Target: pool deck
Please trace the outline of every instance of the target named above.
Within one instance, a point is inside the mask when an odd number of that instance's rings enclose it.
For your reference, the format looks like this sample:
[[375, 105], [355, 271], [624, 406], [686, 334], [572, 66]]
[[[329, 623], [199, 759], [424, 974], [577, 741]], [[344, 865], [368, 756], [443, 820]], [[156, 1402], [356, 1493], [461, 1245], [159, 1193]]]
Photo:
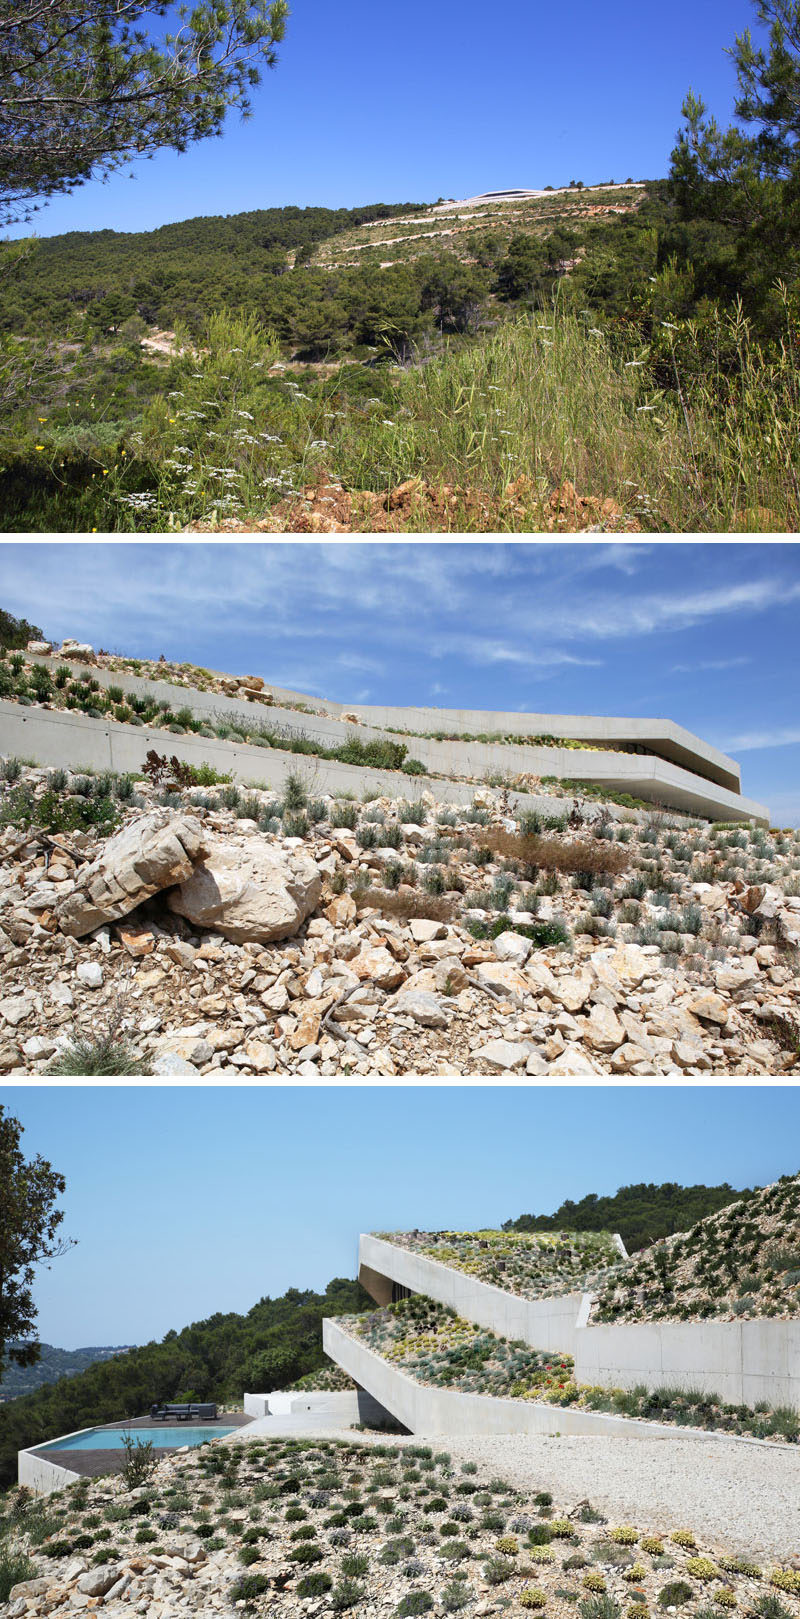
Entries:
[[[31, 1454], [65, 1467], [81, 1477], [94, 1478], [121, 1472], [126, 1458], [124, 1449], [65, 1450], [59, 1451], [43, 1447], [30, 1447]], [[198, 1418], [186, 1422], [186, 1428], [206, 1426], [210, 1429], [218, 1427], [239, 1428], [251, 1425], [253, 1419], [243, 1412], [223, 1413], [205, 1425]], [[137, 1436], [168, 1427], [178, 1426], [177, 1421], [161, 1422], [148, 1418], [133, 1419], [124, 1425], [125, 1431]], [[181, 1446], [158, 1447], [158, 1457], [174, 1454]], [[97, 1424], [98, 1429], [120, 1429], [121, 1423]]]

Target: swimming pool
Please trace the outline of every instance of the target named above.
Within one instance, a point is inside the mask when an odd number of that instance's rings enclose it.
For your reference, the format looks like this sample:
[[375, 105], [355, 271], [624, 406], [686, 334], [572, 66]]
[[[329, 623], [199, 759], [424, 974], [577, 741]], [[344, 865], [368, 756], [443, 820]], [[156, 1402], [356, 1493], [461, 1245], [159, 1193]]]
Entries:
[[172, 1426], [167, 1425], [144, 1428], [123, 1424], [116, 1427], [91, 1429], [74, 1435], [52, 1441], [36, 1447], [40, 1451], [76, 1451], [123, 1450], [123, 1435], [130, 1434], [134, 1440], [152, 1441], [154, 1449], [188, 1446], [193, 1447], [236, 1431], [236, 1427], [211, 1424], [191, 1426], [188, 1422]]

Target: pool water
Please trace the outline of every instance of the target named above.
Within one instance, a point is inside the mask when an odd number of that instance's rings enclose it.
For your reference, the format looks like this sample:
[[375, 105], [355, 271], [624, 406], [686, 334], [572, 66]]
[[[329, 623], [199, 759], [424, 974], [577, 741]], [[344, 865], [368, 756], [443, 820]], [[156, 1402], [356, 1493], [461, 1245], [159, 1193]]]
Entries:
[[226, 1435], [236, 1431], [235, 1427], [208, 1424], [200, 1426], [191, 1426], [188, 1422], [170, 1426], [166, 1424], [144, 1429], [133, 1426], [112, 1428], [94, 1429], [37, 1447], [41, 1450], [55, 1450], [86, 1451], [123, 1449], [123, 1435], [130, 1434], [134, 1440], [152, 1441], [154, 1449], [187, 1446], [197, 1446], [212, 1439]]

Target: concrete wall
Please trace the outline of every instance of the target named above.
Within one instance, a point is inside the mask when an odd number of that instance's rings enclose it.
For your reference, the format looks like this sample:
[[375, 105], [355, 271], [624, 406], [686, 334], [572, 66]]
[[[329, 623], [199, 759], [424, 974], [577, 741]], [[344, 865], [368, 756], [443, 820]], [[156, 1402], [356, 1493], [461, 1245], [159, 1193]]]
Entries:
[[629, 1388], [643, 1383], [650, 1388], [674, 1385], [716, 1394], [728, 1402], [752, 1405], [763, 1400], [800, 1409], [800, 1322], [765, 1319], [738, 1322], [665, 1322], [590, 1326], [576, 1332], [575, 1373], [577, 1382]]
[[454, 1268], [367, 1234], [359, 1238], [359, 1280], [379, 1303], [389, 1302], [370, 1286], [374, 1274], [396, 1281], [416, 1293], [424, 1294], [454, 1308], [459, 1315], [506, 1338], [517, 1339], [545, 1352], [573, 1354], [578, 1313], [582, 1295], [576, 1292], [545, 1300], [527, 1300], [487, 1283]]
[[462, 1317], [510, 1339], [517, 1338], [542, 1351], [567, 1353], [574, 1357], [576, 1382], [606, 1387], [679, 1386], [715, 1394], [728, 1402], [753, 1405], [762, 1400], [800, 1408], [800, 1321], [666, 1322], [587, 1325], [591, 1296], [577, 1293], [540, 1301], [526, 1301], [458, 1270], [366, 1233], [359, 1240], [359, 1275], [365, 1287], [380, 1305], [390, 1301], [392, 1280], [453, 1307]]
[[362, 1383], [410, 1432], [423, 1435], [578, 1434], [651, 1439], [655, 1437], [700, 1439], [719, 1438], [724, 1442], [728, 1436], [712, 1435], [703, 1430], [649, 1422], [560, 1407], [532, 1401], [469, 1394], [419, 1384], [346, 1332], [334, 1319], [323, 1320], [323, 1346], [327, 1354], [352, 1377]]
[[[82, 1476], [55, 1460], [34, 1454], [35, 1447], [18, 1451], [18, 1482], [25, 1485], [37, 1494], [46, 1495], [62, 1489], [78, 1480]], [[79, 1433], [90, 1432], [92, 1428], [86, 1428], [58, 1437], [62, 1439], [75, 1437]], [[42, 1439], [41, 1445], [52, 1443], [52, 1441]]]
[[[411, 733], [440, 730], [462, 733], [497, 733], [523, 736], [547, 734], [606, 745], [631, 744], [739, 795], [741, 787], [739, 763], [669, 719], [485, 711], [341, 704], [272, 686], [264, 687], [276, 706], [266, 709], [260, 704], [130, 674], [92, 667], [90, 671], [102, 686], [117, 685], [128, 694], [150, 695], [170, 702], [176, 709], [187, 704], [198, 716], [219, 712], [251, 718], [260, 711], [279, 724], [287, 724], [332, 741], [343, 739], [341, 714], [358, 712], [360, 736], [383, 735], [387, 729], [400, 728]], [[435, 753], [427, 760], [422, 745], [440, 749], [455, 746], [411, 734], [408, 739], [409, 753], [437, 768]], [[470, 743], [481, 773], [499, 758], [505, 745]], [[574, 750], [558, 750], [569, 766], [542, 767], [544, 773], [573, 775], [577, 768]], [[37, 657], [32, 660], [53, 668], [65, 661], [78, 679], [88, 666], [55, 658]], [[524, 759], [542, 755], [553, 760], [555, 749], [522, 749]], [[324, 712], [305, 715], [296, 711], [296, 703]], [[521, 754], [511, 747], [507, 767], [512, 768]], [[517, 766], [531, 771], [539, 768], [528, 762]], [[455, 744], [460, 758], [466, 744]]]
[[[300, 773], [312, 796], [346, 790], [359, 799], [366, 790], [377, 790], [389, 796], [416, 800], [426, 788], [442, 803], [469, 805], [474, 797], [474, 784], [425, 778], [332, 762], [267, 748], [260, 748], [187, 734], [182, 736], [90, 717], [74, 711], [51, 710], [0, 700], [0, 755], [19, 755], [44, 766], [95, 770], [140, 771], [150, 747], [196, 765], [208, 763], [221, 772], [230, 773], [239, 784], [265, 783], [278, 792], [290, 771]], [[544, 794], [514, 794], [514, 804], [552, 815], [567, 815], [576, 800]], [[626, 813], [612, 805], [607, 810], [613, 819]]]
[[364, 1423], [382, 1425], [392, 1414], [365, 1389], [359, 1388], [351, 1391], [286, 1391], [273, 1391], [267, 1394], [244, 1394], [243, 1410], [254, 1418], [290, 1415], [311, 1411], [316, 1415], [329, 1416], [338, 1423]]
[[[127, 725], [105, 719], [96, 720], [78, 711], [25, 707], [8, 700], [0, 703], [0, 752], [22, 751], [44, 764], [76, 764], [95, 768], [140, 769], [148, 747], [199, 763], [205, 761], [243, 781], [267, 780], [276, 785], [283, 781], [288, 770], [298, 770], [314, 780], [316, 792], [345, 788], [360, 793], [366, 785], [380, 784], [383, 791], [412, 797], [412, 783], [425, 781], [396, 771], [380, 771], [272, 749]], [[647, 755], [456, 743], [438, 743], [420, 740], [409, 752], [441, 777], [433, 789], [442, 801], [471, 803], [474, 789], [492, 769], [567, 777], [579, 768], [582, 777], [615, 792], [621, 791], [695, 815], [712, 819], [770, 821], [766, 807], [701, 779], [686, 770]], [[516, 802], [556, 805], [549, 813], [563, 812], [568, 801], [543, 795], [514, 794]], [[322, 737], [325, 747], [343, 741], [351, 728], [338, 725], [335, 734]], [[234, 706], [253, 718], [251, 705], [238, 703]], [[57, 735], [51, 727], [58, 724], [71, 728]]]

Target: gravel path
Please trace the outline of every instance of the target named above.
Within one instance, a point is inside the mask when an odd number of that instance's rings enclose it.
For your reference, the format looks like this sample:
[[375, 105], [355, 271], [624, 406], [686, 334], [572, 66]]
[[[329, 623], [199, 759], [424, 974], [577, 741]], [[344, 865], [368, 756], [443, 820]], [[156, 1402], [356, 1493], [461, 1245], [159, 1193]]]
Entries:
[[727, 1443], [717, 1440], [648, 1439], [595, 1436], [510, 1436], [436, 1438], [435, 1444], [462, 1460], [472, 1460], [525, 1489], [550, 1489], [557, 1504], [570, 1509], [585, 1497], [611, 1518], [653, 1530], [687, 1527], [719, 1547], [776, 1559], [800, 1558], [800, 1449], [770, 1444]]

